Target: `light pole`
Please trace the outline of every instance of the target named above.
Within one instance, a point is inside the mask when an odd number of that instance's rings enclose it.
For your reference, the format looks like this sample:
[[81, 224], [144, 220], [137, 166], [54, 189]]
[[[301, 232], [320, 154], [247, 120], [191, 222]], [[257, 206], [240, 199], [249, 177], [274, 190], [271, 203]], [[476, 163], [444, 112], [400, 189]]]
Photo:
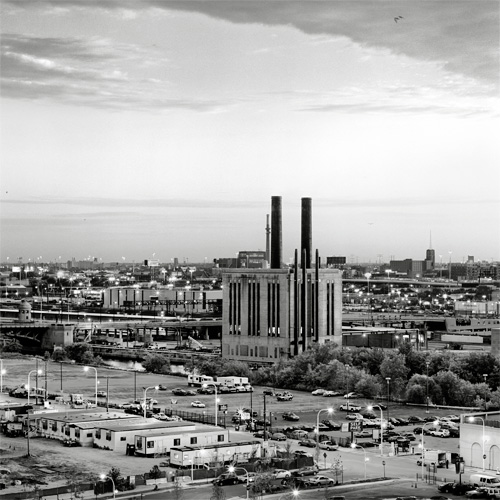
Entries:
[[438, 424], [438, 420], [433, 422], [427, 422], [423, 424], [421, 434], [422, 444], [421, 442], [422, 448], [422, 457], [421, 461], [422, 473], [422, 481], [424, 477], [425, 457], [424, 435], [424, 430], [426, 425], [430, 424], [435, 426]]
[[484, 381], [485, 385], [485, 396], [484, 400], [485, 412], [487, 411], [487, 401], [486, 403], [487, 395], [487, 380], [488, 374], [483, 374]]
[[368, 460], [367, 455], [366, 457], [366, 452], [365, 448], [358, 444], [354, 443], [352, 443], [351, 446], [352, 449], [360, 448], [363, 450], [364, 454], [364, 478], [366, 481], [367, 475], [366, 464]]
[[31, 370], [28, 375], [27, 383], [28, 401], [28, 406], [30, 403], [30, 389], [31, 391], [30, 382], [30, 377], [32, 373], [37, 373], [39, 376], [42, 372], [42, 370], [40, 369], [34, 369], [36, 370]]
[[249, 496], [249, 475], [247, 469], [243, 468], [245, 467], [235, 466], [229, 466], [228, 468], [228, 472], [233, 473], [238, 469], [245, 471], [246, 475], [246, 499], [248, 500]]
[[484, 447], [485, 439], [485, 420], [481, 417], [477, 417], [471, 416], [467, 419], [472, 423], [476, 418], [481, 420], [482, 422], [482, 470], [485, 471], [485, 451]]
[[100, 476], [101, 480], [107, 479], [106, 478], [111, 480], [113, 488], [113, 498], [116, 498], [115, 494], [116, 492], [116, 488], [115, 483], [112, 477], [108, 475], [102, 474]]
[[372, 275], [372, 274], [368, 272], [364, 274], [364, 275], [367, 280], [367, 293], [369, 299], [370, 289], [370, 285], [369, 281]]
[[159, 386], [149, 386], [151, 387], [146, 387], [144, 390], [144, 394], [143, 398], [144, 402], [143, 401], [144, 411], [144, 418], [146, 418], [147, 412], [147, 397], [146, 399], [147, 391], [150, 389], [154, 389], [157, 391], [159, 390]]
[[429, 411], [429, 403], [428, 384], [428, 376], [429, 378], [428, 372], [430, 361], [426, 361], [426, 412], [428, 415]]
[[218, 424], [218, 403], [217, 390], [217, 386], [215, 383], [211, 382], [207, 382], [203, 384], [203, 387], [206, 388], [210, 385], [211, 385], [214, 387], [215, 393], [215, 426], [219, 425]]
[[[383, 412], [381, 407], [379, 405], [378, 410], [379, 408], [381, 416], [380, 427], [380, 434], [381, 438], [380, 449], [380, 453], [382, 457], [383, 455], [383, 429], [384, 425], [383, 418]], [[367, 409], [368, 410], [370, 411], [374, 409], [374, 407], [372, 406], [368, 406]]]
[[319, 420], [320, 414], [323, 412], [327, 412], [330, 416], [334, 411], [334, 409], [330, 407], [331, 408], [321, 409], [317, 412], [316, 439], [316, 460], [318, 460], [319, 456]]
[[91, 366], [85, 366], [84, 369], [85, 373], [89, 371], [89, 369], [93, 369], [95, 372], [95, 404], [97, 408], [98, 399], [97, 401], [97, 389], [98, 383], [97, 374], [97, 370], [95, 367]]
[[3, 393], [3, 376], [6, 372], [3, 367], [3, 359], [0, 358], [0, 393]]
[[391, 377], [386, 377], [387, 387], [387, 400], [388, 404], [387, 405], [387, 417], [389, 421], [389, 415], [390, 397], [390, 385]]

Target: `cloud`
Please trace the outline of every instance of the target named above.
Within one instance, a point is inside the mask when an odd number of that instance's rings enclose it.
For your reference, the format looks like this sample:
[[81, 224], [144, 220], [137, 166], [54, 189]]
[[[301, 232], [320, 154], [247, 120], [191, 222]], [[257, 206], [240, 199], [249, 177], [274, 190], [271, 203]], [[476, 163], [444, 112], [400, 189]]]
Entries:
[[1, 68], [1, 81], [2, 95], [6, 97], [28, 99], [56, 99], [78, 105], [88, 105], [116, 109], [130, 108], [155, 110], [182, 109], [203, 112], [219, 111], [236, 103], [229, 100], [172, 97], [169, 93], [170, 86], [168, 82], [155, 79], [130, 76], [127, 70], [131, 62], [135, 68], [158, 64], [155, 53], [132, 44], [116, 43], [103, 38], [94, 37], [89, 39], [73, 38], [36, 37], [25, 35], [6, 33], [2, 37]]
[[[20, 4], [28, 8], [38, 7], [45, 8], [98, 8], [121, 12], [121, 16], [132, 17], [133, 13], [153, 8], [164, 11], [181, 11], [201, 13], [218, 19], [240, 24], [261, 24], [273, 26], [292, 26], [305, 33], [313, 35], [344, 36], [366, 47], [386, 48], [397, 54], [403, 54], [418, 60], [441, 62], [447, 70], [488, 82], [498, 89], [499, 81], [499, 13], [500, 5], [496, 0], [428, 1], [401, 0], [271, 1], [239, 0], [230, 1], [208, 0], [173, 1], [163, 0], [101, 0], [97, 3], [93, 0], [39, 0]], [[404, 19], [395, 24], [394, 17], [402, 14]], [[10, 4], [20, 8], [19, 1], [10, 0]]]

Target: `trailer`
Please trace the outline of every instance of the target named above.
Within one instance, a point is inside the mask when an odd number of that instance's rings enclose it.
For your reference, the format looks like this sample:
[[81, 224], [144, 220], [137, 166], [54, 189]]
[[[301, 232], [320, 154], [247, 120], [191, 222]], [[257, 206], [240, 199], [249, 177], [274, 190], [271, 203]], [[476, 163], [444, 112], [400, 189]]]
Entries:
[[212, 467], [225, 464], [236, 463], [246, 463], [252, 458], [261, 458], [262, 454], [262, 441], [258, 440], [253, 440], [249, 441], [224, 443], [201, 446], [192, 446], [172, 447], [170, 450], [170, 463], [171, 467], [186, 468], [197, 466], [205, 466]]
[[188, 374], [188, 386], [202, 386], [207, 383], [213, 384], [215, 383], [214, 378], [210, 376], [192, 374]]
[[[450, 464], [454, 463], [458, 455], [449, 451], [437, 450], [425, 449], [423, 455], [424, 465], [427, 466], [427, 465], [432, 466], [434, 465], [438, 468], [448, 468]], [[421, 460], [416, 463], [421, 466]]]
[[248, 377], [225, 376], [227, 377], [215, 377], [215, 383], [219, 386], [233, 387], [244, 386], [248, 386], [249, 384]]

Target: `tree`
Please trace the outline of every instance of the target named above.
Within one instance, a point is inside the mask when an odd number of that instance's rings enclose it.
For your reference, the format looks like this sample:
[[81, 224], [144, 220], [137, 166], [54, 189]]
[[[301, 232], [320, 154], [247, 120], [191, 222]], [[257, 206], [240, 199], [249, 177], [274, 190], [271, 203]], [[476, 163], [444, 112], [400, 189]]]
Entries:
[[78, 363], [83, 363], [84, 359], [88, 359], [89, 355], [93, 358], [92, 351], [91, 353], [91, 348], [88, 343], [82, 342], [77, 342], [79, 343], [74, 343], [65, 347], [66, 352], [68, 357]]
[[161, 477], [161, 470], [160, 470], [158, 465], [154, 465], [150, 470], [148, 474], [148, 475], [150, 479], [154, 479], [155, 481]]
[[162, 355], [156, 354], [148, 354], [143, 362], [143, 365], [146, 371], [153, 373], [168, 373], [170, 370], [170, 364], [169, 360]]
[[4, 344], [3, 349], [2, 347], [1, 351], [6, 352], [13, 352], [18, 353], [22, 351], [22, 345], [19, 341], [14, 339], [15, 340], [10, 340]]

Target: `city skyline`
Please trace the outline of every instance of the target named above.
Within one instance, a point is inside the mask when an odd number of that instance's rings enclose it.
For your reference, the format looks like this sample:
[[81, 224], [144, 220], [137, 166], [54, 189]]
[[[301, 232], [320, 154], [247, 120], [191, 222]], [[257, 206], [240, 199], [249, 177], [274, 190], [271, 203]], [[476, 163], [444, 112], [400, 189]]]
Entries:
[[283, 260], [287, 263], [300, 243], [300, 197], [312, 197], [313, 246], [323, 258], [334, 255], [355, 256], [362, 262], [408, 258], [423, 259], [430, 242], [443, 261], [461, 262], [471, 254], [478, 260], [500, 260], [500, 182], [498, 141], [499, 9], [498, 2], [286, 2], [207, 1], [203, 2], [48, 0], [7, 1], [2, 2], [1, 131], [0, 262], [43, 258], [44, 262], [94, 256], [104, 261], [157, 259], [196, 262], [235, 255], [239, 250], [265, 250], [265, 225], [272, 195], [283, 196]]

